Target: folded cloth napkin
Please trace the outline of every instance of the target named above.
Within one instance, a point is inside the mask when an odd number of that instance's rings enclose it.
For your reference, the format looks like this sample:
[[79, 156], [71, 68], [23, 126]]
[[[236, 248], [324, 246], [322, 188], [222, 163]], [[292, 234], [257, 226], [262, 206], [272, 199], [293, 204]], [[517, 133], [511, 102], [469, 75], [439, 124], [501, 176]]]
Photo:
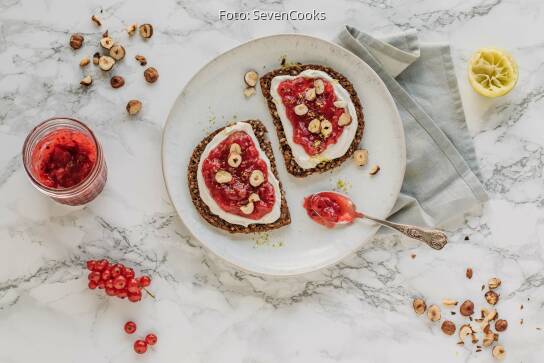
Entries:
[[449, 46], [439, 44], [425, 45], [419, 43], [416, 32], [412, 30], [379, 39], [347, 25], [337, 39], [338, 43], [366, 62], [381, 78], [394, 98], [404, 125], [407, 151], [407, 167], [401, 193], [391, 213], [390, 219], [397, 222], [424, 225], [432, 227], [450, 225], [468, 212], [476, 209], [488, 198], [483, 188], [472, 141], [468, 131]]

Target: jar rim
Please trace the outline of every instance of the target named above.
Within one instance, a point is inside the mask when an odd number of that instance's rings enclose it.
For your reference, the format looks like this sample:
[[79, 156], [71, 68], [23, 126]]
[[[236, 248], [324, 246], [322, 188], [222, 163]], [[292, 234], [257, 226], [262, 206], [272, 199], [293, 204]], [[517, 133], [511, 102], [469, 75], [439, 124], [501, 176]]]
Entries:
[[[58, 197], [61, 196], [68, 196], [84, 190], [98, 177], [101, 166], [102, 168], [103, 158], [102, 149], [100, 144], [93, 131], [83, 122], [73, 118], [65, 116], [58, 116], [56, 117], [52, 117], [38, 123], [28, 134], [24, 142], [22, 152], [24, 168], [31, 181], [37, 188], [50, 195]], [[32, 137], [37, 132], [53, 121], [62, 121], [65, 120], [74, 123], [78, 126], [82, 127], [90, 135], [92, 140], [96, 147], [97, 153], [97, 159], [88, 175], [82, 181], [77, 184], [67, 188], [52, 188], [42, 184], [35, 178], [31, 170], [29, 170], [31, 163], [31, 156], [27, 153]], [[30, 156], [30, 160], [27, 158]]]

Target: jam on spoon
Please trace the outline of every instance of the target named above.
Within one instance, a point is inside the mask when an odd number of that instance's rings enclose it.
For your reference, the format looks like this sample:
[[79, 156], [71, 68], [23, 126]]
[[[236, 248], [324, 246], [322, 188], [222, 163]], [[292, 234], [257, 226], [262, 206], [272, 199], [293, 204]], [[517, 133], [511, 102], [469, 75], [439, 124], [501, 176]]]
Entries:
[[355, 205], [349, 197], [340, 193], [329, 191], [324, 191], [305, 197], [303, 205], [311, 219], [320, 224], [328, 228], [333, 228], [340, 224], [348, 224], [353, 223], [356, 218], [365, 218], [398, 231], [411, 238], [419, 240], [438, 250], [442, 249], [448, 242], [447, 237], [444, 232], [434, 229], [427, 229], [411, 225], [401, 224], [395, 223], [369, 216], [357, 211]]

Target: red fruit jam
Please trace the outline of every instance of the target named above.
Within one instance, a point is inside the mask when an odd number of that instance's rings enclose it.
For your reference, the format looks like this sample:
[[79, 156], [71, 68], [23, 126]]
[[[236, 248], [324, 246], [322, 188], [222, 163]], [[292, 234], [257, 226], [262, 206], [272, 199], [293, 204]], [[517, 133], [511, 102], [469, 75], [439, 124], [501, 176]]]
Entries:
[[[275, 202], [275, 195], [274, 188], [268, 180], [268, 168], [266, 162], [259, 158], [259, 152], [252, 138], [245, 131], [238, 131], [231, 134], [211, 151], [202, 164], [202, 173], [207, 187], [216, 203], [226, 212], [254, 220], [258, 220], [271, 211]], [[238, 167], [231, 167], [228, 163], [230, 148], [233, 143], [240, 145], [242, 162]], [[248, 203], [248, 198], [253, 192], [259, 195], [260, 201], [254, 202], [254, 211], [250, 214], [244, 214], [240, 208]], [[264, 176], [264, 182], [257, 187], [253, 187], [248, 180], [253, 170], [260, 170]], [[219, 183], [215, 180], [215, 176], [218, 171], [228, 171], [232, 176], [232, 181], [225, 183]]]
[[[342, 108], [338, 108], [333, 105], [336, 100], [334, 89], [331, 83], [326, 80], [322, 79], [324, 86], [324, 92], [316, 97], [312, 102], [305, 99], [305, 91], [314, 87], [315, 78], [298, 77], [293, 79], [282, 81], [278, 86], [277, 90], [285, 108], [287, 116], [290, 121], [293, 128], [293, 136], [295, 144], [300, 144], [309, 155], [316, 155], [321, 153], [330, 145], [336, 143], [343, 131], [344, 126], [338, 126], [338, 120], [341, 114], [346, 111]], [[332, 131], [328, 137], [324, 137], [321, 133], [311, 133], [308, 128], [310, 122], [316, 118], [329, 120], [332, 124]], [[304, 102], [308, 108], [308, 112], [304, 115], [300, 116], [295, 113], [294, 107]]]
[[332, 229], [337, 223], [348, 222], [352, 222], [353, 220], [359, 213], [355, 211], [350, 200], [336, 193], [330, 192], [322, 192], [305, 197], [303, 205], [311, 219], [320, 224]]
[[38, 182], [47, 187], [57, 189], [73, 187], [83, 181], [90, 173], [97, 160], [97, 149], [93, 140], [88, 136], [81, 132], [65, 129], [60, 129], [50, 133], [38, 142], [32, 153], [32, 161]]

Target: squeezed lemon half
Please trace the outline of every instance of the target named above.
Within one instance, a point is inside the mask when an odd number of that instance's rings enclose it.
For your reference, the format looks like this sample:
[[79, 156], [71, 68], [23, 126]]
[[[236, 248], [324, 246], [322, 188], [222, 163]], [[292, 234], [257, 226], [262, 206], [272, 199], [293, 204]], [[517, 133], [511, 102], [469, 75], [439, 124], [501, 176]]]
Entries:
[[474, 90], [481, 95], [492, 98], [502, 96], [506, 94], [513, 89], [517, 82], [518, 76], [518, 72], [517, 65], [513, 58], [507, 53], [498, 49], [492, 48], [482, 48], [475, 53], [470, 60], [469, 65], [469, 81]]

